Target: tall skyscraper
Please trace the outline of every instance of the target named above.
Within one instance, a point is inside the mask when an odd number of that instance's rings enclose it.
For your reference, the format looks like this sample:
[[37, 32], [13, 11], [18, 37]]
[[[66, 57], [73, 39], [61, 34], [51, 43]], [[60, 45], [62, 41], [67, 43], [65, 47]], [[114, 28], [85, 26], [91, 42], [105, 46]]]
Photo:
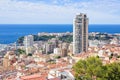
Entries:
[[79, 13], [81, 14], [77, 14], [73, 22], [73, 54], [77, 54], [82, 52], [86, 52], [88, 48], [88, 19], [86, 15], [87, 14]]
[[31, 49], [33, 45], [34, 39], [33, 40], [33, 35], [27, 35], [29, 36], [25, 36], [24, 39], [24, 45], [26, 50], [26, 54], [31, 53]]

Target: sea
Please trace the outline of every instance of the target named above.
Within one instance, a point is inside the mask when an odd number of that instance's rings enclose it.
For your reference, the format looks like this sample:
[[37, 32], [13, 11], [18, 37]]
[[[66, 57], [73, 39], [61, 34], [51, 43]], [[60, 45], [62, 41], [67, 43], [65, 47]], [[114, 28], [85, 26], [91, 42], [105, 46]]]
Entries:
[[[16, 42], [16, 41], [19, 37], [31, 34], [37, 34], [41, 32], [56, 33], [68, 32], [72, 32], [73, 30], [73, 25], [71, 24], [0, 24], [0, 44], [8, 44]], [[94, 32], [109, 33], [111, 34], [120, 33], [120, 25], [106, 24], [102, 25], [104, 24], [90, 24], [89, 27], [89, 34], [90, 32]]]

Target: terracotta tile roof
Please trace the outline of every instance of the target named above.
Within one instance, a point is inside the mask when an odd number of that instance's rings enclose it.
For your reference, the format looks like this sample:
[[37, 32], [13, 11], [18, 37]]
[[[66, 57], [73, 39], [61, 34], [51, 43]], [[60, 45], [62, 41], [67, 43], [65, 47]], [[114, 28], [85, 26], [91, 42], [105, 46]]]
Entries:
[[48, 79], [51, 80], [62, 80], [60, 78], [56, 77], [57, 78]]
[[45, 80], [46, 79], [46, 75], [45, 75], [33, 74], [35, 75], [24, 76], [19, 79], [23, 80]]

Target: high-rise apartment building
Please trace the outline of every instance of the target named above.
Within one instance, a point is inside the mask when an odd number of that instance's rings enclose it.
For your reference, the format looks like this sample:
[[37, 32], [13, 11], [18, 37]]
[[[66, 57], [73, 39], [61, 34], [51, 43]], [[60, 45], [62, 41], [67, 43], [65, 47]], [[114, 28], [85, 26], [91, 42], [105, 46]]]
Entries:
[[73, 22], [73, 54], [77, 54], [82, 52], [86, 52], [88, 48], [88, 19], [86, 15], [87, 14], [79, 13], [81, 14], [77, 14]]
[[24, 45], [26, 50], [26, 54], [31, 53], [31, 49], [33, 45], [34, 40], [33, 35], [27, 35], [29, 36], [25, 36], [24, 39]]

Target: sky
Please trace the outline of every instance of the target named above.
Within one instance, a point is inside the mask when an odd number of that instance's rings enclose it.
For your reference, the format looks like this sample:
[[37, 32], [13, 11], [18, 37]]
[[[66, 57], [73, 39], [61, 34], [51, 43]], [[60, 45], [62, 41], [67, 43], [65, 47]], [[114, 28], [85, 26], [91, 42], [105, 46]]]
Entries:
[[81, 13], [86, 13], [89, 19], [89, 24], [120, 24], [120, 0], [0, 0], [0, 24], [72, 24], [73, 22], [73, 18], [74, 18], [76, 14]]

